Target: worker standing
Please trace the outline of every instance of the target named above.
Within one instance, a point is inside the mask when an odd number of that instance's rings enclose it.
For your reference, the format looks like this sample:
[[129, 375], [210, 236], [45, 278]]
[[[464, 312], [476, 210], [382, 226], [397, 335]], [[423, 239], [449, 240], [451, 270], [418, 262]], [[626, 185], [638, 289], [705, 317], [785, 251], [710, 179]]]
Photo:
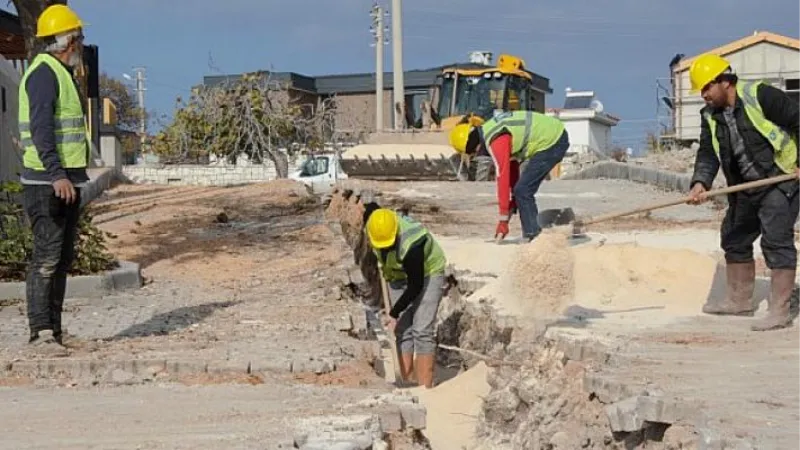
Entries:
[[409, 381], [413, 371], [416, 375], [416, 381], [427, 388], [433, 388], [436, 344], [435, 339], [435, 324], [438, 308], [443, 295], [446, 258], [439, 244], [425, 227], [407, 217], [401, 216], [389, 209], [379, 208], [367, 213], [366, 230], [367, 236], [380, 265], [382, 277], [388, 282], [392, 306], [385, 324], [394, 331], [400, 356], [400, 372], [404, 381]]
[[33, 250], [26, 281], [27, 310], [30, 330], [30, 344], [37, 353], [53, 356], [65, 356], [67, 352], [64, 346], [61, 319], [68, 272], [73, 260], [81, 200], [80, 187], [87, 181], [88, 137], [83, 106], [72, 71], [81, 64], [83, 48], [82, 22], [75, 12], [65, 5], [56, 4], [46, 8], [38, 19], [36, 37], [45, 41], [45, 51], [34, 58], [21, 80], [19, 90], [19, 127], [23, 150], [23, 172], [21, 176], [24, 208], [32, 226]]
[[[492, 157], [496, 166], [497, 194], [500, 215], [494, 237], [504, 239], [509, 234], [509, 222], [514, 210], [518, 208], [523, 232], [523, 240], [530, 242], [541, 233], [535, 196], [541, 184], [554, 167], [562, 161], [570, 145], [568, 134], [563, 123], [559, 119], [532, 111], [510, 111], [498, 114], [481, 124], [461, 123], [454, 127], [450, 135], [450, 143], [457, 152], [472, 156], [485, 149]], [[520, 175], [520, 165], [527, 162], [527, 166]]]
[[[701, 94], [707, 105], [701, 110], [701, 132], [691, 189], [692, 203], [699, 204], [706, 200], [704, 193], [709, 190], [720, 168], [730, 186], [788, 173], [797, 173], [799, 178], [797, 141], [800, 122], [797, 103], [782, 91], [760, 81], [739, 80], [726, 60], [714, 54], [704, 54], [695, 59], [690, 68], [691, 90]], [[702, 308], [705, 313], [723, 315], [754, 315], [753, 297], [755, 281], [754, 242], [761, 234], [761, 245], [766, 263], [771, 272], [771, 290], [768, 316], [752, 325], [751, 330], [762, 331], [791, 326], [790, 300], [795, 284], [797, 260], [793, 229], [800, 209], [797, 179], [729, 195], [727, 212], [721, 226], [721, 246], [725, 253], [727, 280], [727, 295], [723, 301], [710, 301]]]

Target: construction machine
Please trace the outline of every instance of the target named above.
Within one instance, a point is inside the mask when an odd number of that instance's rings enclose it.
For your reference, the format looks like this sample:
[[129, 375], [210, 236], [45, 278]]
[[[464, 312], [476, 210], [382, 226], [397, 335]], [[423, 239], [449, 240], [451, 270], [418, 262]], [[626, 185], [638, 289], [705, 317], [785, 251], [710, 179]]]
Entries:
[[537, 92], [534, 88], [532, 72], [526, 70], [523, 59], [512, 55], [501, 54], [495, 65], [491, 65], [491, 52], [472, 52], [469, 62], [445, 66], [437, 77], [435, 85], [421, 106], [422, 111], [421, 118], [404, 130], [398, 131], [389, 130], [370, 134], [366, 143], [347, 150], [339, 157], [342, 170], [351, 178], [394, 180], [445, 180], [484, 181], [492, 179], [494, 167], [488, 155], [479, 156], [470, 161], [465, 160], [448, 145], [448, 133], [459, 122], [469, 120], [477, 124], [502, 111], [531, 110], [543, 112], [544, 100], [536, 98]]

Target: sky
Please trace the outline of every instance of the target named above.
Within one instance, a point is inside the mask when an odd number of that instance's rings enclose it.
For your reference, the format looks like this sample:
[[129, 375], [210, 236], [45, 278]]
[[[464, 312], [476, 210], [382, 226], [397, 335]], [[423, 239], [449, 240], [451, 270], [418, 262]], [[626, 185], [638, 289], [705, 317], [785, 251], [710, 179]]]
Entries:
[[[727, 0], [688, 1], [684, 0], [571, 0], [549, 1], [521, 0], [403, 0], [403, 68], [421, 69], [468, 59], [469, 51], [480, 50], [518, 55], [525, 60], [527, 68], [550, 79], [554, 93], [546, 98], [547, 108], [563, 105], [564, 89], [593, 90], [608, 112], [623, 119], [611, 134], [619, 145], [637, 145], [648, 129], [654, 129], [657, 110], [656, 83], [668, 81], [670, 60], [679, 52], [691, 56], [761, 30], [769, 31], [797, 38], [800, 33], [800, 5], [797, 0], [761, 0], [754, 2]], [[290, 71], [308, 75], [374, 72], [375, 56], [370, 29], [372, 0], [116, 0], [112, 1], [72, 0], [68, 2], [86, 22], [86, 43], [99, 45], [101, 71], [118, 78], [135, 66], [146, 66], [146, 107], [160, 114], [172, 114], [177, 96], [188, 94], [191, 86], [201, 84], [204, 75], [261, 70]], [[392, 70], [391, 42], [386, 48], [384, 69]], [[379, 1], [391, 14], [391, 0]]]

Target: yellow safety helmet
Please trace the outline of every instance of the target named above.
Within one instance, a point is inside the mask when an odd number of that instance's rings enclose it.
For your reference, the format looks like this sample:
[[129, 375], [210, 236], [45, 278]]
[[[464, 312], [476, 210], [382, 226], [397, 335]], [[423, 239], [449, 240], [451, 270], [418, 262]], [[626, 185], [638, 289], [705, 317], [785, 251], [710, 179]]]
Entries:
[[367, 232], [369, 240], [372, 246], [377, 249], [382, 249], [390, 247], [395, 243], [397, 232], [399, 227], [397, 214], [393, 211], [385, 208], [381, 208], [374, 211], [370, 216], [367, 223]]
[[459, 153], [465, 153], [467, 144], [472, 127], [469, 123], [460, 123], [453, 127], [449, 136], [449, 144]]
[[689, 71], [691, 86], [691, 92], [694, 93], [700, 92], [707, 84], [713, 81], [720, 75], [730, 68], [730, 64], [723, 58], [715, 54], [707, 53], [697, 57], [692, 63]]
[[38, 19], [37, 24], [37, 30], [36, 37], [39, 38], [54, 36], [81, 28], [84, 26], [81, 20], [75, 12], [66, 5], [58, 4], [50, 6], [44, 10]]

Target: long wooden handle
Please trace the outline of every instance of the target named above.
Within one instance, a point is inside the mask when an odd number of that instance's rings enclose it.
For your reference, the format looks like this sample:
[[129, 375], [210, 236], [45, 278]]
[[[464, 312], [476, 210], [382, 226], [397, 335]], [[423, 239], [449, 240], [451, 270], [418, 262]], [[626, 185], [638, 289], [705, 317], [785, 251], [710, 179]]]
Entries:
[[[797, 178], [797, 174], [787, 174], [778, 176], [713, 190], [708, 191], [704, 194], [706, 198], [714, 197], [727, 194], [792, 180]], [[690, 196], [686, 196], [676, 200], [666, 201], [635, 209], [619, 213], [612, 213], [591, 218], [579, 223], [583, 225], [587, 225], [605, 221], [639, 213], [645, 212], [686, 203], [693, 198]]]
[[[386, 330], [390, 344], [393, 361], [393, 366], [396, 382], [402, 379], [402, 373], [400, 367], [400, 360], [396, 343], [394, 332], [387, 329]], [[391, 310], [391, 303], [389, 299], [389, 291], [386, 280], [379, 274], [379, 277], [381, 284], [383, 302], [386, 314], [388, 314]]]

